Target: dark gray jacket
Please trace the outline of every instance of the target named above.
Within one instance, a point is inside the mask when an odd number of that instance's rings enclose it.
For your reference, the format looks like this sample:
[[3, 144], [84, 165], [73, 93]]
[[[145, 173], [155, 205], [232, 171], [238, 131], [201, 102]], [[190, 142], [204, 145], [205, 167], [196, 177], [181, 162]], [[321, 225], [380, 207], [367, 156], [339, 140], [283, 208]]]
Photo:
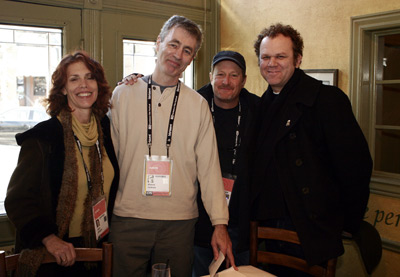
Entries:
[[[60, 190], [64, 168], [64, 159], [65, 155], [63, 129], [61, 124], [57, 118], [55, 117], [38, 124], [33, 128], [16, 136], [18, 145], [22, 145], [17, 166], [11, 178], [5, 201], [5, 205], [8, 216], [15, 226], [17, 231], [16, 243], [15, 245], [17, 253], [26, 248], [34, 248], [42, 246], [42, 239], [51, 234], [56, 234], [58, 230], [56, 223], [56, 212], [58, 197]], [[101, 122], [103, 132], [105, 149], [114, 169], [114, 178], [111, 186], [108, 204], [108, 210], [109, 220], [111, 216], [118, 185], [119, 177], [119, 172], [118, 165], [111, 139], [110, 128], [110, 121], [106, 115]]]

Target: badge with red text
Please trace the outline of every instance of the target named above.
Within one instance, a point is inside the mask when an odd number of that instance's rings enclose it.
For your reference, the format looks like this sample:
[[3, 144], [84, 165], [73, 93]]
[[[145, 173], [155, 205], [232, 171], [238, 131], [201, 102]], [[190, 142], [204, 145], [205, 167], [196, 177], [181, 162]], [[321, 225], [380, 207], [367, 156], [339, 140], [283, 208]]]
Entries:
[[146, 155], [145, 158], [144, 175], [143, 186], [143, 190], [142, 194], [145, 196], [171, 196], [171, 186], [172, 164], [172, 160], [165, 156], [158, 156], [154, 155], [150, 156]]
[[228, 207], [229, 205], [229, 204], [231, 197], [235, 180], [236, 180], [236, 176], [228, 173], [222, 173], [223, 179], [224, 189], [227, 202]]
[[100, 198], [96, 200], [98, 201], [94, 201], [92, 207], [92, 211], [96, 236], [97, 240], [99, 240], [105, 236], [109, 233], [109, 228], [107, 212], [107, 206], [105, 196]]

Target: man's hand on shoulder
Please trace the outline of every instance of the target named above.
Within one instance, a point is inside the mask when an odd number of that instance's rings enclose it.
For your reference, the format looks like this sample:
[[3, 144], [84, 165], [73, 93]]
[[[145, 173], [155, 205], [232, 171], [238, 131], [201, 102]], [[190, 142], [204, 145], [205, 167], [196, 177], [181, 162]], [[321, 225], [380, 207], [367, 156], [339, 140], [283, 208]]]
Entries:
[[139, 78], [143, 77], [145, 75], [138, 73], [133, 73], [129, 75], [128, 75], [122, 79], [122, 80], [117, 83], [118, 86], [123, 84], [128, 85], [133, 85], [137, 82]]

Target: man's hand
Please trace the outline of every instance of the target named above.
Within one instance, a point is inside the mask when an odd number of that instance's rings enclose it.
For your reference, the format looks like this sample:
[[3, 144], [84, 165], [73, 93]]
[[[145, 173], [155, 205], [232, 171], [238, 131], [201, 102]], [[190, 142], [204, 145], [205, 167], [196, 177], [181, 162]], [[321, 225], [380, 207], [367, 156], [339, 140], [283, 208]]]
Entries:
[[125, 77], [120, 81], [116, 84], [119, 85], [123, 85], [121, 84], [129, 85], [133, 85], [137, 82], [138, 78], [145, 76], [139, 73], [133, 73]]
[[42, 240], [43, 245], [46, 247], [47, 251], [55, 257], [57, 262], [60, 266], [71, 266], [75, 263], [76, 255], [74, 247], [71, 243], [68, 243], [64, 241], [55, 235], [53, 234], [46, 237]]
[[226, 225], [216, 225], [214, 226], [215, 228], [212, 236], [211, 245], [213, 249], [214, 259], [217, 261], [219, 253], [218, 255], [219, 249], [225, 255], [226, 259], [226, 266], [228, 269], [230, 265], [234, 267], [235, 270], [238, 270], [235, 264], [233, 255], [232, 250], [232, 245], [227, 229]]

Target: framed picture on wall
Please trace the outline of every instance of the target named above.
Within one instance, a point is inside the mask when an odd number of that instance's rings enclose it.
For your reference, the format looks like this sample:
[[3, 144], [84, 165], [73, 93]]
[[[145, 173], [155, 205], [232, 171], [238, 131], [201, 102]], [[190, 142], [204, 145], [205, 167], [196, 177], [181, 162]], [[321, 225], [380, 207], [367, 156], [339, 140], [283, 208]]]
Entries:
[[323, 84], [336, 86], [338, 85], [338, 69], [304, 69], [303, 71], [308, 75], [318, 80], [322, 80]]

